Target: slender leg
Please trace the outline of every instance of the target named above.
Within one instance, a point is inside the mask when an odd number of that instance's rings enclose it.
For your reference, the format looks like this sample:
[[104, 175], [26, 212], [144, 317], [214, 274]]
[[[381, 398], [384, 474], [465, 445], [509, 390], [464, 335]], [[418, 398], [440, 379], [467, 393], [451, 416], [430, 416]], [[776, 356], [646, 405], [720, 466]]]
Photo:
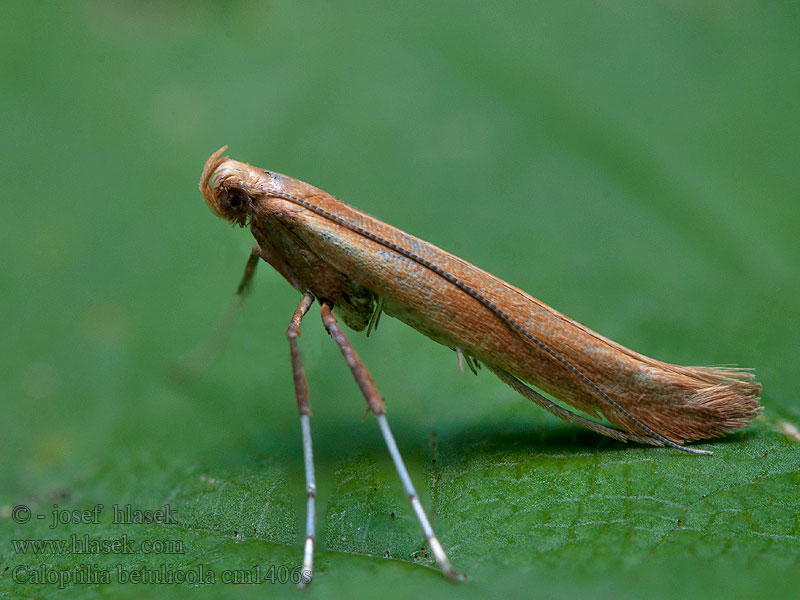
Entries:
[[244, 273], [235, 293], [222, 316], [215, 330], [207, 340], [178, 361], [173, 368], [173, 376], [180, 379], [190, 379], [196, 377], [216, 361], [226, 344], [233, 325], [242, 308], [244, 301], [252, 286], [253, 277], [260, 258], [260, 249], [257, 245], [252, 250], [245, 267]]
[[256, 245], [252, 250], [247, 262], [245, 268], [242, 278], [237, 288], [236, 294], [239, 296], [245, 296], [249, 291], [251, 287], [252, 281], [259, 259], [261, 256], [261, 249]]
[[642, 443], [659, 445], [657, 440], [649, 437], [637, 435], [613, 428], [580, 416], [551, 401], [528, 386], [508, 372], [489, 364], [489, 369], [495, 373], [500, 379], [522, 395], [526, 397], [556, 416], [569, 422], [575, 422], [593, 431], [623, 442], [632, 441]]
[[450, 578], [457, 581], [464, 580], [463, 576], [456, 572], [452, 567], [441, 544], [435, 534], [416, 492], [400, 453], [385, 414], [385, 405], [369, 373], [360, 358], [342, 332], [328, 304], [322, 303], [321, 308], [322, 319], [326, 328], [338, 345], [362, 392], [369, 408], [376, 416], [382, 434], [399, 476], [408, 495], [413, 509], [426, 537], [431, 551], [445, 574]]
[[312, 576], [315, 533], [315, 498], [316, 490], [310, 422], [311, 409], [308, 397], [308, 388], [297, 339], [301, 332], [300, 323], [314, 301], [314, 297], [306, 291], [292, 317], [286, 333], [290, 346], [294, 383], [301, 425], [306, 485], [307, 503], [306, 534], [301, 575], [299, 586], [303, 587], [311, 582]]

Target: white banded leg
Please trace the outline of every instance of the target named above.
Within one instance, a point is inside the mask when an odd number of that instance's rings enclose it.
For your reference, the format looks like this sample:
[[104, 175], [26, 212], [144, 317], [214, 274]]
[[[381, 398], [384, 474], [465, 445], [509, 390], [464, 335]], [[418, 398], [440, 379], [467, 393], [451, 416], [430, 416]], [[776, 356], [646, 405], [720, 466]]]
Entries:
[[314, 297], [306, 291], [292, 317], [286, 333], [290, 346], [294, 383], [301, 426], [307, 500], [306, 533], [301, 574], [299, 586], [303, 587], [311, 582], [313, 570], [313, 562], [315, 535], [315, 500], [316, 490], [313, 457], [312, 439], [310, 425], [311, 408], [308, 398], [308, 388], [297, 339], [301, 332], [300, 323], [314, 301]]
[[451, 565], [441, 544], [436, 536], [419, 499], [388, 423], [385, 413], [385, 405], [369, 373], [360, 358], [342, 332], [328, 304], [322, 302], [321, 307], [322, 320], [327, 330], [338, 345], [366, 400], [369, 408], [376, 416], [381, 431], [405, 491], [408, 495], [413, 509], [426, 537], [430, 548], [445, 575], [454, 580], [459, 581], [465, 578], [455, 571]]

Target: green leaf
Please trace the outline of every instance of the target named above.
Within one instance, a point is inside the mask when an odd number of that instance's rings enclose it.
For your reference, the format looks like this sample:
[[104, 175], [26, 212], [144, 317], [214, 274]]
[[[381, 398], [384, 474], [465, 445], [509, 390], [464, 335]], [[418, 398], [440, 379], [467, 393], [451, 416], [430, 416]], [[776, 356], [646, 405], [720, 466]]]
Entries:
[[[313, 307], [299, 338], [310, 383], [318, 492], [318, 549], [312, 596], [397, 598], [484, 597], [568, 598], [787, 597], [798, 589], [800, 448], [790, 426], [800, 423], [796, 391], [800, 293], [797, 141], [800, 137], [797, 8], [790, 4], [733, 7], [706, 3], [274, 3], [19, 3], [4, 12], [2, 86], [4, 200], [0, 225], [3, 340], [0, 367], [0, 596], [29, 598], [296, 594], [290, 580], [302, 560], [306, 488], [285, 331], [299, 295], [264, 264], [217, 360], [195, 363], [196, 374], [176, 379], [173, 367], [212, 334], [240, 278], [252, 241], [246, 231], [226, 227], [208, 212], [196, 187], [205, 158], [224, 143], [233, 158], [298, 177], [490, 271], [612, 339], [659, 359], [685, 364], [738, 364], [753, 368], [764, 387], [764, 415], [748, 430], [696, 446], [715, 451], [712, 458], [613, 442], [547, 416], [487, 373], [459, 375], [455, 354], [388, 317], [370, 337], [348, 332], [387, 401], [389, 419], [424, 504], [455, 568], [469, 577], [457, 587], [439, 574], [371, 416]], [[114, 523], [114, 505], [172, 515], [167, 522]], [[98, 522], [52, 523], [53, 509], [70, 521], [100, 505]], [[187, 578], [189, 583], [139, 584], [147, 578]], [[52, 540], [36, 555], [26, 540]], [[85, 554], [52, 545], [74, 542]]]

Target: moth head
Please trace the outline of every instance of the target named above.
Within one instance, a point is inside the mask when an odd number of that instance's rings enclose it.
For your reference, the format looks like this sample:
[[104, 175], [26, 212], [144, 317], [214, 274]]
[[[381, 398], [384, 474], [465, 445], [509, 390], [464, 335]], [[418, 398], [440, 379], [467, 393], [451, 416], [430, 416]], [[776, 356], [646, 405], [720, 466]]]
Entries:
[[206, 161], [199, 186], [206, 203], [214, 214], [242, 227], [247, 226], [249, 217], [253, 214], [255, 207], [253, 199], [259, 191], [251, 177], [252, 166], [221, 156], [228, 146], [223, 146]]

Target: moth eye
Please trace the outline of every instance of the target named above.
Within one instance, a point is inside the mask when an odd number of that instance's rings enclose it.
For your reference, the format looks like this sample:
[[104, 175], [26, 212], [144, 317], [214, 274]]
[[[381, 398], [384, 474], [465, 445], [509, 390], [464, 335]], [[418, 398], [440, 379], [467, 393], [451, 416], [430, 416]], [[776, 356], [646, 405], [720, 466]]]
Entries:
[[245, 200], [244, 196], [241, 192], [234, 190], [230, 190], [227, 194], [228, 203], [230, 207], [235, 210], [242, 208], [245, 204]]

